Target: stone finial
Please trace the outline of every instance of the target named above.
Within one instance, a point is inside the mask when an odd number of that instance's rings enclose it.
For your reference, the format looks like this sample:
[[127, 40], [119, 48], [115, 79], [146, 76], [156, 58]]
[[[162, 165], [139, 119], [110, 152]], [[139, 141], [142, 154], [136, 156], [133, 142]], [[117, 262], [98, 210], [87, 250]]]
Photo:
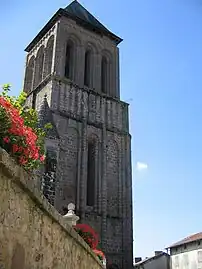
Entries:
[[68, 207], [68, 212], [74, 214], [75, 206], [73, 203], [68, 204], [68, 205], [67, 209]]
[[67, 221], [67, 222], [70, 226], [74, 226], [76, 225], [78, 220], [80, 219], [74, 212], [75, 209], [75, 205], [73, 203], [69, 203], [67, 209], [68, 207], [68, 213], [62, 217]]

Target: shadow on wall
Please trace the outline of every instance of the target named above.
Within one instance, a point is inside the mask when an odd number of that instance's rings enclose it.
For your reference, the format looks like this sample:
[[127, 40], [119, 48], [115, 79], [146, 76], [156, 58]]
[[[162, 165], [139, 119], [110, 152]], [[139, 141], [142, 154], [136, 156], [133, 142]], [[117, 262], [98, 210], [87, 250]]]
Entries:
[[24, 246], [22, 246], [18, 243], [17, 243], [14, 249], [14, 253], [12, 258], [12, 262], [11, 269], [24, 269], [25, 265], [25, 251], [23, 247]]

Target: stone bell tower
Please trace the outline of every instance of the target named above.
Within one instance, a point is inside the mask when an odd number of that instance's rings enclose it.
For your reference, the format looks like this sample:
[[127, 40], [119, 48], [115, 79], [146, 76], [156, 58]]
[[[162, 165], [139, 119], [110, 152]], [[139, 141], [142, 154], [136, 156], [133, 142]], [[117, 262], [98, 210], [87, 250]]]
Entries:
[[76, 213], [81, 217], [81, 222], [90, 224], [100, 235], [100, 244], [108, 259], [108, 268], [115, 269], [132, 269], [133, 245], [132, 218], [132, 188], [131, 165], [131, 137], [129, 133], [128, 104], [120, 100], [119, 71], [119, 52], [118, 45], [122, 40], [107, 29], [81, 5], [76, 1], [74, 1], [64, 9], [59, 9], [26, 48], [27, 56], [24, 86], [24, 91], [28, 93], [27, 104], [38, 110], [41, 124], [51, 122], [53, 127], [47, 135], [46, 144], [47, 157], [42, 182], [42, 187], [44, 194], [51, 203], [63, 214], [70, 202], [76, 204]]

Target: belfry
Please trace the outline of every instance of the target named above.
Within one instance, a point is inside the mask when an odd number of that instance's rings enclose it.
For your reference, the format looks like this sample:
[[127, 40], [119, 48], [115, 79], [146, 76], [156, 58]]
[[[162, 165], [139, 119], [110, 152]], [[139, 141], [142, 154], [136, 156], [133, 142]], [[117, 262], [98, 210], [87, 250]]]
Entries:
[[63, 215], [69, 203], [74, 203], [76, 207], [76, 212], [82, 223], [86, 223], [92, 226], [100, 236], [100, 245], [107, 258], [108, 268], [115, 269], [131, 269], [133, 265], [132, 199], [131, 150], [131, 138], [129, 130], [128, 104], [120, 100], [119, 69], [119, 51], [118, 44], [123, 40], [111, 32], [104, 26], [77, 1], [73, 2], [65, 8], [60, 8], [26, 48], [27, 55], [24, 85], [24, 91], [28, 93], [27, 104], [38, 111], [41, 123], [51, 123], [53, 127], [48, 134], [46, 140], [46, 163], [43, 172], [44, 176], [40, 183], [44, 194], [52, 205]]

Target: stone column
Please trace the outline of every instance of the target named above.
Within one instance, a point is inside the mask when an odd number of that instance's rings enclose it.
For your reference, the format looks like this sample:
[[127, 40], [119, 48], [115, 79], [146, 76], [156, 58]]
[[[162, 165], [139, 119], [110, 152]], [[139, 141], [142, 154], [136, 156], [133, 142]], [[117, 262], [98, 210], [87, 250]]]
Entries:
[[102, 144], [103, 143], [99, 142], [98, 149], [98, 162], [99, 160], [98, 167], [99, 171], [98, 172], [98, 181], [97, 179], [98, 184], [97, 188], [98, 196], [97, 207], [98, 205], [98, 214], [101, 215], [102, 211]]
[[59, 31], [59, 27], [60, 25], [59, 21], [56, 25], [55, 33], [54, 37], [53, 48], [52, 61], [51, 70], [51, 74], [54, 73], [55, 69], [55, 68], [56, 62], [57, 64], [56, 58], [57, 44], [58, 46], [57, 41], [58, 37], [59, 39], [59, 33], [58, 35]]
[[42, 76], [42, 80], [46, 78], [47, 74], [47, 64], [48, 66], [47, 62], [48, 54], [48, 50], [46, 46], [44, 49], [44, 60], [43, 67]]
[[122, 165], [123, 157], [122, 142], [119, 149], [119, 157], [118, 155], [119, 159], [119, 184], [118, 197], [119, 207], [118, 214], [120, 218], [123, 218], [122, 205], [123, 207], [123, 183], [122, 179], [123, 181], [122, 170], [123, 172]]
[[82, 124], [78, 124], [79, 134], [79, 138], [78, 153], [78, 157], [77, 174], [77, 182], [76, 199], [76, 209], [78, 213], [80, 210], [80, 198], [81, 188], [80, 190], [81, 186], [81, 170], [82, 166], [81, 168], [82, 158], [82, 142], [83, 142], [81, 138], [82, 137], [81, 135], [83, 130], [83, 126]]
[[81, 148], [81, 169], [80, 174], [81, 172], [80, 179], [80, 217], [82, 223], [85, 219], [86, 198], [86, 192], [87, 174], [87, 122], [85, 118], [82, 123], [82, 129]]
[[60, 22], [58, 22], [57, 25], [56, 34], [54, 42], [53, 53], [52, 72], [53, 73], [57, 75], [57, 76], [64, 77], [65, 71], [65, 64], [66, 48], [66, 44], [67, 40], [63, 37], [67, 35], [67, 34], [62, 28]]
[[28, 78], [27, 80], [29, 69], [29, 59], [28, 61], [29, 57], [29, 54], [26, 55], [26, 60], [24, 70], [24, 75], [23, 86], [23, 90], [27, 90], [26, 91], [28, 90], [31, 91], [31, 89], [27, 89], [27, 85], [29, 85]]
[[115, 80], [116, 78], [115, 89], [115, 97], [119, 98], [120, 100], [120, 72], [119, 57], [119, 49], [117, 46], [116, 51], [116, 59], [115, 64], [116, 72], [116, 76]]
[[97, 53], [94, 51], [92, 51], [90, 62], [90, 87], [96, 89], [97, 91], [96, 87], [97, 89], [97, 59], [98, 61], [97, 57]]
[[129, 108], [129, 105], [127, 104], [125, 104], [124, 109], [124, 125], [125, 123], [124, 129], [125, 127], [124, 131], [129, 131], [129, 112], [128, 114], [129, 110], [128, 112]]
[[132, 209], [132, 181], [131, 160], [131, 139], [130, 134], [126, 135], [124, 139], [125, 155], [125, 164], [124, 162], [125, 170], [125, 178], [124, 183], [125, 181], [124, 188], [124, 197], [125, 195], [124, 204], [124, 223], [123, 221], [124, 227], [124, 231], [128, 232], [123, 234], [124, 256], [124, 269], [132, 268], [133, 260], [133, 236]]
[[115, 84], [114, 86], [115, 78], [115, 74], [114, 70], [115, 72], [114, 68], [115, 64], [114, 66], [114, 57], [112, 54], [112, 57], [109, 62], [109, 66], [108, 69], [109, 67], [108, 74], [109, 74], [108, 79], [108, 93], [110, 96], [114, 96], [114, 88]]
[[96, 91], [101, 93], [101, 55], [99, 52], [95, 54], [95, 59], [94, 57], [95, 61], [94, 64], [95, 66], [94, 65], [95, 70], [94, 75], [94, 79], [93, 86], [96, 90]]
[[85, 60], [85, 48], [83, 44], [79, 45], [78, 44], [76, 51], [76, 66], [77, 66], [75, 75], [74, 79], [75, 77], [75, 82], [77, 83], [79, 87], [83, 88], [84, 84], [84, 76]]
[[127, 265], [126, 261], [127, 253], [127, 240], [125, 240], [125, 232], [123, 231], [127, 231], [127, 225], [126, 221], [127, 213], [127, 207], [126, 203], [127, 199], [126, 195], [126, 186], [125, 182], [126, 180], [126, 175], [125, 171], [126, 167], [126, 158], [125, 141], [125, 137], [122, 137], [121, 149], [122, 151], [122, 203], [122, 234], [123, 250], [122, 248], [123, 254], [123, 269], [125, 269]]
[[[106, 242], [107, 224], [107, 182], [106, 167], [107, 169], [106, 163], [107, 155], [106, 157], [107, 151], [106, 147], [107, 145], [107, 135], [105, 121], [102, 126], [102, 217], [101, 230], [101, 234], [102, 242], [101, 242], [104, 253], [106, 250], [107, 240]], [[103, 97], [102, 108], [105, 112], [105, 100]]]

